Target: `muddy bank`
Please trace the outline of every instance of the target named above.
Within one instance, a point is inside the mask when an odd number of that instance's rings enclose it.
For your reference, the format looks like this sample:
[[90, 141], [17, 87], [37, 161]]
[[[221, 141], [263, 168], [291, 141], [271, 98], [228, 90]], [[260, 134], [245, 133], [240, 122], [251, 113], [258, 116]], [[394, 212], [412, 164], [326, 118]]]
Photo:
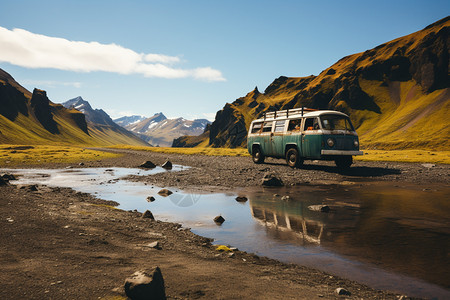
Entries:
[[450, 175], [450, 165], [434, 165], [418, 163], [372, 162], [366, 162], [356, 161], [348, 171], [342, 172], [337, 169], [334, 162], [314, 161], [307, 161], [302, 169], [292, 169], [287, 166], [284, 160], [267, 158], [265, 164], [254, 164], [250, 157], [219, 157], [196, 155], [188, 155], [166, 154], [126, 150], [107, 150], [125, 154], [120, 158], [86, 163], [86, 166], [95, 166], [106, 167], [111, 166], [126, 167], [137, 166], [146, 160], [150, 160], [157, 165], [161, 165], [168, 158], [172, 163], [191, 167], [190, 169], [175, 173], [162, 173], [147, 178], [143, 177], [136, 177], [135, 180], [144, 181], [160, 186], [177, 187], [183, 189], [201, 189], [205, 190], [232, 189], [243, 187], [261, 186], [261, 180], [266, 172], [274, 172], [280, 178], [286, 186], [325, 183], [339, 183], [347, 181], [356, 181], [361, 182], [375, 180], [398, 182], [408, 182], [423, 185], [434, 183], [449, 185]]

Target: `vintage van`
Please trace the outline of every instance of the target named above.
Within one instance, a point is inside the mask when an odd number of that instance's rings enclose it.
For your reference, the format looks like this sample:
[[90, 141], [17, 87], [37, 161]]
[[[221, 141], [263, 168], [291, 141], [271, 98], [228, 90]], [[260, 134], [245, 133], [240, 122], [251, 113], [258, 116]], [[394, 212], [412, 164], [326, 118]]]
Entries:
[[250, 126], [247, 139], [247, 148], [255, 163], [263, 163], [265, 157], [284, 158], [290, 167], [302, 167], [304, 160], [334, 160], [338, 168], [349, 168], [353, 161], [352, 156], [364, 154], [359, 149], [359, 139], [349, 118], [346, 114], [337, 111], [327, 110], [318, 110], [302, 108], [264, 113], [264, 117], [253, 121]]

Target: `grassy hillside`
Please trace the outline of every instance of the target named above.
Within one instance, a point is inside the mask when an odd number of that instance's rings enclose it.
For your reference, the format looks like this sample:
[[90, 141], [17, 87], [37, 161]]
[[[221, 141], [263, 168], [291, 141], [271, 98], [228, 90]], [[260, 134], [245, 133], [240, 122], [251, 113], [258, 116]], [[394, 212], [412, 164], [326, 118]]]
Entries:
[[254, 118], [261, 117], [264, 112], [290, 108], [307, 107], [322, 109], [335, 109], [349, 114], [361, 138], [361, 147], [368, 149], [425, 149], [446, 150], [450, 149], [450, 123], [448, 119], [450, 100], [449, 56], [450, 16], [418, 32], [393, 40], [370, 50], [345, 57], [316, 76], [302, 77], [279, 77], [262, 93], [256, 88], [245, 96], [225, 105], [223, 109], [217, 113], [216, 119], [211, 126], [209, 137], [209, 145], [216, 147], [237, 147], [245, 145], [247, 131], [250, 123]]
[[118, 130], [109, 126], [101, 126], [86, 122], [84, 114], [74, 109], [66, 109], [62, 105], [53, 103], [48, 99], [45, 91], [36, 89], [31, 93], [21, 86], [7, 73], [0, 69], [0, 144], [70, 144], [94, 146], [103, 146], [119, 144], [142, 145], [148, 144], [121, 128]]

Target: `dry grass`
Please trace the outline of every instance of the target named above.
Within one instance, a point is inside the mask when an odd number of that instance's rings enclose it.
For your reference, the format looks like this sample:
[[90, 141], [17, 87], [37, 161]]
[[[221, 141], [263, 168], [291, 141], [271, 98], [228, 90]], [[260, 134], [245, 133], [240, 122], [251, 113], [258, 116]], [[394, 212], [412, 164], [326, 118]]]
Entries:
[[180, 154], [191, 155], [196, 155], [219, 156], [250, 156], [246, 148], [209, 148], [205, 147], [185, 148], [158, 147], [144, 147], [140, 146], [118, 145], [109, 147], [109, 148], [134, 150], [155, 152], [160, 153]]
[[[437, 163], [450, 164], [450, 151], [439, 151], [417, 150], [364, 150], [365, 155], [355, 157], [356, 160], [365, 161], [391, 161], [404, 162], [427, 163]], [[174, 148], [152, 147], [144, 147], [121, 145], [117, 145], [109, 148], [137, 150], [163, 153], [167, 153], [191, 155], [225, 156], [241, 156], [250, 157], [250, 156], [246, 148], [206, 148], [208, 147], [200, 148]]]
[[417, 150], [364, 150], [364, 155], [355, 157], [355, 160], [364, 161], [389, 161], [400, 162], [423, 163], [433, 163], [450, 164], [450, 151], [439, 151]]
[[64, 145], [60, 146], [50, 145], [10, 145], [4, 144], [0, 146], [0, 167], [12, 166], [17, 164], [36, 165], [47, 163], [71, 163], [96, 160], [120, 156], [121, 155], [111, 153], [86, 149], [81, 147]]

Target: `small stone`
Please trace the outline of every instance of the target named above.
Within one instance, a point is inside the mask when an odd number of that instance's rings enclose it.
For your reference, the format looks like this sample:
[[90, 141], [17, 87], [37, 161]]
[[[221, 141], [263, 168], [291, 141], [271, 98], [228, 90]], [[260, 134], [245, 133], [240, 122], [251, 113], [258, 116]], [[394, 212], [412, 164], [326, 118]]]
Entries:
[[146, 245], [145, 246], [145, 247], [152, 248], [159, 250], [161, 250], [162, 249], [160, 243], [157, 241], [150, 243]]
[[245, 202], [249, 199], [247, 197], [243, 196], [239, 196], [234, 199], [238, 202]]
[[4, 173], [6, 174], [2, 174], [1, 177], [2, 178], [6, 181], [15, 180], [16, 180], [16, 177], [12, 174]]
[[148, 196], [150, 197], [147, 197], [147, 201], [150, 202], [156, 201], [154, 200], [156, 199], [152, 196]]
[[172, 194], [173, 194], [173, 192], [167, 189], [162, 189], [157, 193], [160, 195], [164, 197], [166, 197]]
[[351, 294], [352, 293], [347, 290], [343, 288], [338, 288], [335, 290], [335, 294], [339, 295], [343, 295], [350, 296]]
[[432, 168], [436, 166], [435, 164], [427, 163], [421, 165], [424, 167], [427, 168]]
[[142, 218], [148, 218], [153, 220], [155, 219], [151, 211], [150, 210], [146, 210], [142, 215]]
[[290, 196], [282, 196], [281, 199], [283, 201], [289, 201], [290, 200]]
[[79, 166], [84, 166], [85, 165], [82, 161], [81, 163], [80, 161]]
[[215, 223], [221, 225], [225, 220], [220, 214], [218, 217], [217, 215], [214, 219], [214, 222], [217, 222]]
[[231, 258], [235, 256], [235, 253], [229, 253], [228, 256], [229, 257]]
[[142, 168], [151, 169], [156, 167], [156, 166], [153, 162], [149, 161], [146, 161], [142, 163], [139, 167]]
[[125, 290], [125, 294], [131, 299], [166, 299], [164, 281], [161, 271], [159, 267], [155, 267], [154, 269], [149, 272], [142, 271], [138, 271], [125, 280], [124, 288]]
[[330, 207], [327, 205], [310, 205], [312, 206], [308, 206], [308, 209], [312, 211], [328, 212], [330, 211]]
[[169, 170], [172, 169], [172, 163], [168, 160], [167, 160], [162, 164], [162, 168]]

